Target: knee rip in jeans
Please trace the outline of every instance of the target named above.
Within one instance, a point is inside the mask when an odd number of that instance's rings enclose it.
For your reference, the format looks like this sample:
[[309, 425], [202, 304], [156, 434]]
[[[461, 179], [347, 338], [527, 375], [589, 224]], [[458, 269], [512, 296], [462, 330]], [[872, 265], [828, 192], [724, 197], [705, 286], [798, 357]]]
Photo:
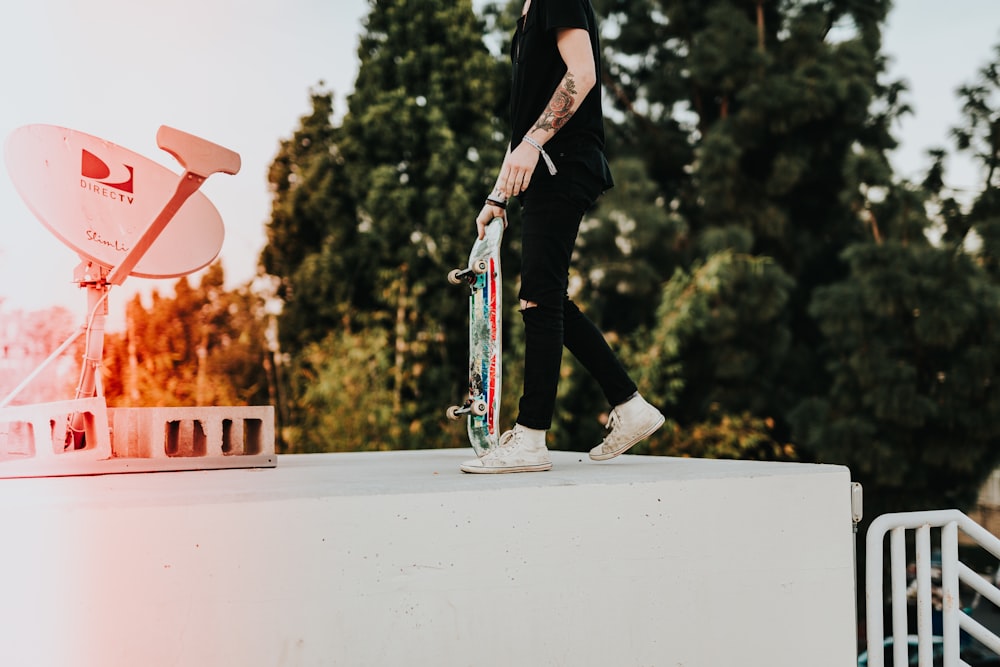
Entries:
[[523, 312], [529, 309], [538, 307], [538, 304], [536, 302], [530, 301], [524, 299], [520, 299], [520, 312], [524, 313]]

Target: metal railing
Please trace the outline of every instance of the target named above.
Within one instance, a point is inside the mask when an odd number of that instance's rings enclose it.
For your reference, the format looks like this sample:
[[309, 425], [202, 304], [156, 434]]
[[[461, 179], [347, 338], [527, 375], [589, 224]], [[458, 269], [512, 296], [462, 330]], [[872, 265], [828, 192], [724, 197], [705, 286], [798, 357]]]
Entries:
[[[883, 606], [885, 599], [883, 580], [884, 535], [890, 534], [890, 575], [893, 648], [893, 667], [906, 667], [908, 663], [906, 640], [908, 634], [907, 589], [906, 530], [915, 530], [916, 591], [918, 658], [920, 667], [933, 667], [932, 645], [934, 608], [940, 606], [944, 667], [959, 667], [966, 664], [960, 657], [960, 634], [964, 631], [994, 653], [1000, 654], [1000, 638], [964, 611], [960, 604], [960, 582], [1000, 608], [1000, 590], [959, 560], [958, 529], [1000, 560], [1000, 540], [959, 510], [939, 510], [881, 515], [872, 522], [866, 536], [866, 596], [868, 663], [869, 667], [885, 667], [883, 651]], [[940, 528], [941, 582], [938, 599], [934, 599], [931, 568], [931, 528]]]

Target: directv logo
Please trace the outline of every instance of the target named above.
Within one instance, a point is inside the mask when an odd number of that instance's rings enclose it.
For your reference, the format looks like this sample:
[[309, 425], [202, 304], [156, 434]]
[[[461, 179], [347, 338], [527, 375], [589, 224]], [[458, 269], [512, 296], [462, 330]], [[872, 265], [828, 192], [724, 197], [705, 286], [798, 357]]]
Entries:
[[129, 165], [121, 164], [116, 173], [112, 173], [111, 167], [99, 157], [85, 149], [82, 149], [80, 187], [100, 196], [116, 201], [130, 205], [134, 203], [134, 168]]

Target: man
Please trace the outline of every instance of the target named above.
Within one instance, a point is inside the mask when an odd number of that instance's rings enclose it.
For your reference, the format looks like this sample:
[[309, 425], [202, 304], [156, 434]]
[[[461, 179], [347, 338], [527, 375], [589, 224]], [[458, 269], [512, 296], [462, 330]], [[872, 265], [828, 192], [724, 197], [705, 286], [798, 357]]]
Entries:
[[522, 207], [522, 258], [520, 303], [525, 332], [524, 386], [515, 427], [501, 436], [499, 446], [481, 458], [463, 463], [460, 468], [467, 473], [500, 473], [550, 470], [552, 464], [544, 441], [554, 410], [563, 345], [569, 350], [598, 382], [612, 408], [604, 441], [589, 452], [593, 460], [605, 460], [620, 455], [662, 426], [665, 417], [638, 394], [637, 388], [599, 330], [567, 296], [569, 265], [582, 216], [613, 183], [604, 149], [603, 113], [597, 75], [600, 67], [598, 31], [591, 0], [526, 0], [512, 42], [512, 137], [495, 186], [476, 220], [481, 239], [487, 224], [496, 217], [504, 217], [508, 197], [518, 197]]

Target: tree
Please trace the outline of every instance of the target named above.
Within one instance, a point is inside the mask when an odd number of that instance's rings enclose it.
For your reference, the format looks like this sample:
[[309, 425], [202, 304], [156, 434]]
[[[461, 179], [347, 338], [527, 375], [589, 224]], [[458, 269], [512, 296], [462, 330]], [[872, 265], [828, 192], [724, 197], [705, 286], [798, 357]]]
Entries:
[[963, 103], [962, 111], [966, 123], [952, 131], [958, 150], [970, 152], [974, 158], [982, 164], [985, 174], [983, 191], [988, 192], [1000, 188], [1000, 123], [1000, 43], [994, 47], [995, 60], [980, 69], [977, 81], [961, 86], [958, 93]]
[[796, 438], [819, 458], [848, 463], [865, 488], [873, 512], [973, 505], [982, 482], [999, 463], [1000, 429], [991, 417], [1000, 406], [994, 380], [1000, 367], [997, 345], [999, 292], [993, 238], [997, 212], [992, 203], [996, 189], [993, 176], [997, 153], [992, 136], [996, 125], [996, 63], [980, 70], [980, 81], [960, 88], [965, 124], [953, 132], [959, 150], [972, 152], [982, 163], [985, 187], [967, 213], [955, 198], [947, 194], [943, 149], [931, 151], [932, 164], [922, 184], [892, 183], [880, 201], [869, 201], [867, 208], [874, 242], [852, 245], [842, 253], [850, 272], [843, 280], [816, 290], [810, 310], [822, 329], [832, 383], [825, 395], [805, 399], [791, 416]]
[[287, 427], [287, 439], [290, 452], [359, 451], [396, 449], [411, 425], [396, 419], [399, 410], [395, 406], [390, 384], [385, 381], [392, 369], [393, 353], [385, 331], [367, 332], [356, 334], [346, 330], [339, 330], [320, 343], [312, 344], [296, 357], [290, 377], [291, 393], [300, 403], [301, 418]]
[[[773, 2], [762, 0], [722, 0], [694, 3], [681, 0], [599, 1], [607, 23], [607, 84], [621, 120], [613, 132], [615, 152], [642, 158], [649, 179], [656, 184], [663, 216], [674, 218], [674, 238], [659, 247], [665, 286], [644, 311], [642, 344], [631, 364], [645, 369], [649, 392], [669, 401], [669, 411], [682, 427], [718, 422], [720, 415], [755, 415], [772, 426], [775, 452], [791, 437], [788, 416], [802, 396], [822, 392], [828, 380], [819, 344], [823, 337], [808, 309], [813, 290], [844, 278], [847, 271], [839, 253], [851, 244], [871, 239], [867, 191], [885, 187], [892, 179], [885, 151], [895, 145], [889, 130], [892, 120], [907, 109], [901, 102], [902, 84], [881, 82], [885, 64], [880, 52], [880, 27], [888, 8], [888, 2]], [[625, 334], [636, 324], [619, 321], [608, 327]], [[650, 449], [663, 448], [655, 438]]]
[[[483, 45], [483, 26], [472, 11], [471, 1], [410, 3], [399, 0], [373, 0], [359, 47], [360, 70], [342, 125], [333, 126], [331, 94], [322, 91], [313, 93], [313, 109], [289, 141], [284, 142], [269, 174], [275, 197], [262, 266], [281, 281], [278, 294], [285, 303], [279, 319], [279, 339], [294, 368], [312, 368], [318, 378], [337, 365], [325, 362], [323, 354], [343, 354], [343, 345], [358, 335], [387, 344], [391, 365], [377, 379], [379, 389], [363, 383], [343, 387], [366, 390], [337, 405], [368, 405], [370, 397], [387, 395], [391, 411], [368, 410], [386, 430], [403, 424], [398, 447], [434, 446], [437, 432], [444, 429], [443, 408], [462, 395], [466, 349], [466, 299], [443, 279], [449, 269], [462, 264], [474, 237], [474, 219], [502, 156], [498, 114], [507, 93], [500, 66]], [[307, 424], [310, 412], [328, 403], [329, 393], [294, 382], [288, 399], [292, 424]], [[329, 447], [348, 437], [348, 416], [339, 412], [322, 422]]]
[[148, 309], [137, 294], [126, 306], [126, 332], [106, 335], [103, 371], [103, 381], [109, 405], [121, 407], [228, 405], [265, 405], [271, 403], [267, 370], [271, 363], [266, 334], [267, 319], [262, 301], [248, 285], [234, 291], [225, 291], [222, 264], [215, 262], [202, 274], [198, 287], [192, 287], [187, 277], [180, 278], [173, 286], [174, 297], [165, 297], [154, 291]]
[[981, 191], [977, 194], [966, 216], [952, 200], [945, 200], [952, 206], [942, 207], [954, 230], [952, 236], [966, 240], [968, 231], [971, 248], [980, 262], [996, 280], [1000, 279], [1000, 43], [994, 47], [994, 60], [981, 68], [975, 81], [961, 86], [958, 91], [962, 106], [963, 124], [953, 129], [952, 134], [958, 151], [968, 154], [981, 165], [984, 176]]
[[276, 297], [283, 302], [278, 329], [280, 348], [293, 354], [308, 343], [322, 339], [330, 328], [350, 319], [355, 310], [371, 310], [372, 278], [365, 255], [367, 237], [361, 233], [354, 202], [346, 185], [347, 164], [340, 153], [338, 142], [339, 129], [332, 126], [333, 97], [331, 92], [318, 90], [311, 93], [312, 112], [300, 119], [300, 125], [291, 138], [283, 141], [270, 167], [268, 178], [273, 193], [271, 219], [267, 226], [267, 243], [261, 253], [261, 266], [266, 273], [277, 278]]
[[996, 446], [1000, 429], [993, 417], [1000, 408], [1000, 397], [993, 382], [1000, 371], [1000, 290], [965, 253], [924, 243], [904, 244], [892, 239], [883, 244], [858, 244], [844, 252], [851, 269], [849, 279], [817, 290], [811, 309], [824, 334], [832, 383], [828, 394], [803, 400], [791, 416], [797, 441], [818, 459], [849, 464], [856, 479], [863, 483], [875, 513], [973, 505], [980, 485], [1000, 460]]
[[[4, 312], [0, 300], [0, 398], [5, 398], [27, 378], [72, 334], [76, 324], [73, 315], [63, 307], [53, 307], [38, 311], [13, 310]], [[12, 399], [13, 405], [71, 399], [79, 377], [80, 361], [83, 357], [84, 345], [82, 338], [78, 338], [61, 356], [55, 359], [31, 382], [25, 386]]]

